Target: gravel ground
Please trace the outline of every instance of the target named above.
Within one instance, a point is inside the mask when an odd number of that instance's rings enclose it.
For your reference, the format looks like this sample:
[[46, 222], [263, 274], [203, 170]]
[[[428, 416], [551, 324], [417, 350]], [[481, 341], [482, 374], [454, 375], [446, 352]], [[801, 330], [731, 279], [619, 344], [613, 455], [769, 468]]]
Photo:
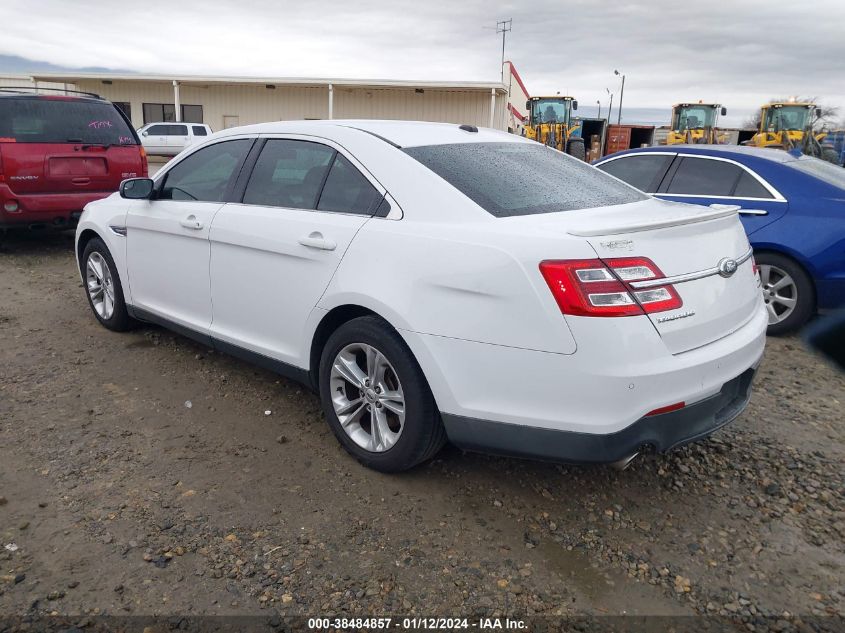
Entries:
[[448, 446], [434, 461], [398, 477], [364, 470], [341, 450], [322, 418], [317, 398], [293, 383], [153, 326], [118, 335], [101, 328], [90, 314], [74, 266], [70, 235], [9, 239], [0, 252], [0, 614], [395, 614], [603, 614], [842, 615], [845, 604], [845, 482], [843, 478], [843, 376], [805, 350], [798, 339], [771, 339], [752, 402], [743, 417], [712, 438], [665, 456], [646, 455], [622, 473], [605, 467], [572, 467], [467, 454]]

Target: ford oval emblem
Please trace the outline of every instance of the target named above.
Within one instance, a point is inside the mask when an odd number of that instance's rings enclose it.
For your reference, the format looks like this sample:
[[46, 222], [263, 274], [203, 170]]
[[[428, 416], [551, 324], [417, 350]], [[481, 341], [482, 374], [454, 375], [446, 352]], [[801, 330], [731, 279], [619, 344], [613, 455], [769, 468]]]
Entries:
[[738, 267], [736, 260], [729, 258], [723, 258], [718, 264], [718, 271], [721, 276], [726, 278], [731, 276], [737, 271]]

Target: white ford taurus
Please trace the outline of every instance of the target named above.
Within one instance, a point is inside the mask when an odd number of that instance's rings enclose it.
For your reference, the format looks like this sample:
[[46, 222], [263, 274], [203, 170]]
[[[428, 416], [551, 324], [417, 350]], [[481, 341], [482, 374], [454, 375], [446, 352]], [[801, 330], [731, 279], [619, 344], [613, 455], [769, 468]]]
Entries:
[[226, 130], [183, 152], [152, 179], [124, 180], [120, 193], [87, 206], [77, 229], [77, 255], [88, 298], [96, 318], [110, 330], [126, 330], [135, 321], [156, 323], [299, 380], [318, 391], [329, 423], [342, 445], [362, 463], [384, 472], [406, 469], [433, 456], [447, 440], [467, 449], [574, 462], [624, 462], [648, 445], [661, 452], [707, 435], [735, 418], [747, 405], [753, 375], [763, 353], [767, 321], [749, 243], [733, 208], [705, 208], [655, 200], [590, 166], [537, 143], [500, 132], [448, 124], [364, 121], [274, 122]]

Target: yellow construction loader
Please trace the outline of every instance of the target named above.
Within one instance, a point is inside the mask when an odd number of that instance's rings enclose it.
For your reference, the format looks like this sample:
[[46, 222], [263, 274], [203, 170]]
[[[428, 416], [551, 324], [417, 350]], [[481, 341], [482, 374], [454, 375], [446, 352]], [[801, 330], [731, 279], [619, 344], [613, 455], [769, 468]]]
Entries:
[[813, 119], [821, 117], [821, 109], [814, 104], [809, 102], [787, 101], [770, 103], [762, 106], [758, 131], [746, 144], [759, 147], [769, 147], [789, 150], [800, 149], [805, 153], [813, 155], [820, 155], [820, 141], [825, 137], [825, 133], [814, 133], [812, 129]]
[[526, 137], [562, 151], [582, 160], [586, 160], [586, 154], [584, 142], [580, 135], [581, 127], [581, 122], [573, 118], [572, 114], [578, 107], [577, 101], [572, 97], [559, 95], [546, 97], [531, 97], [526, 104], [529, 115], [529, 120], [525, 128]]
[[719, 104], [699, 102], [697, 103], [682, 103], [674, 105], [672, 109], [672, 128], [667, 138], [667, 144], [725, 144], [728, 140], [728, 134], [718, 132], [717, 125], [718, 114], [726, 115], [726, 109]]

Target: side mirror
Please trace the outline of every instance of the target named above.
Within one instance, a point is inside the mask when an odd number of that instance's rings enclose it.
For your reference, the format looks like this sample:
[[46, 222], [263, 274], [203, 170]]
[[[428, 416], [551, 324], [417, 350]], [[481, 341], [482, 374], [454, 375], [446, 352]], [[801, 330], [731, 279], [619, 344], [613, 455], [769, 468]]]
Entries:
[[154, 180], [147, 178], [131, 178], [121, 182], [119, 192], [122, 198], [135, 200], [140, 199], [149, 199], [153, 193], [154, 187]]
[[822, 117], [822, 110], [820, 107], [816, 107], [818, 108], [815, 108], [815, 115], [817, 119]]
[[150, 134], [149, 133], [148, 131], [144, 131], [143, 133], [142, 131], [142, 136], [146, 137]]
[[722, 107], [720, 111], [721, 116], [723, 116], [727, 115], [727, 111], [726, 107]]
[[577, 100], [573, 100], [572, 103], [572, 110], [575, 111], [578, 109], [578, 104]]
[[526, 102], [526, 110], [530, 111], [531, 109], [531, 101], [529, 100], [527, 101]]

